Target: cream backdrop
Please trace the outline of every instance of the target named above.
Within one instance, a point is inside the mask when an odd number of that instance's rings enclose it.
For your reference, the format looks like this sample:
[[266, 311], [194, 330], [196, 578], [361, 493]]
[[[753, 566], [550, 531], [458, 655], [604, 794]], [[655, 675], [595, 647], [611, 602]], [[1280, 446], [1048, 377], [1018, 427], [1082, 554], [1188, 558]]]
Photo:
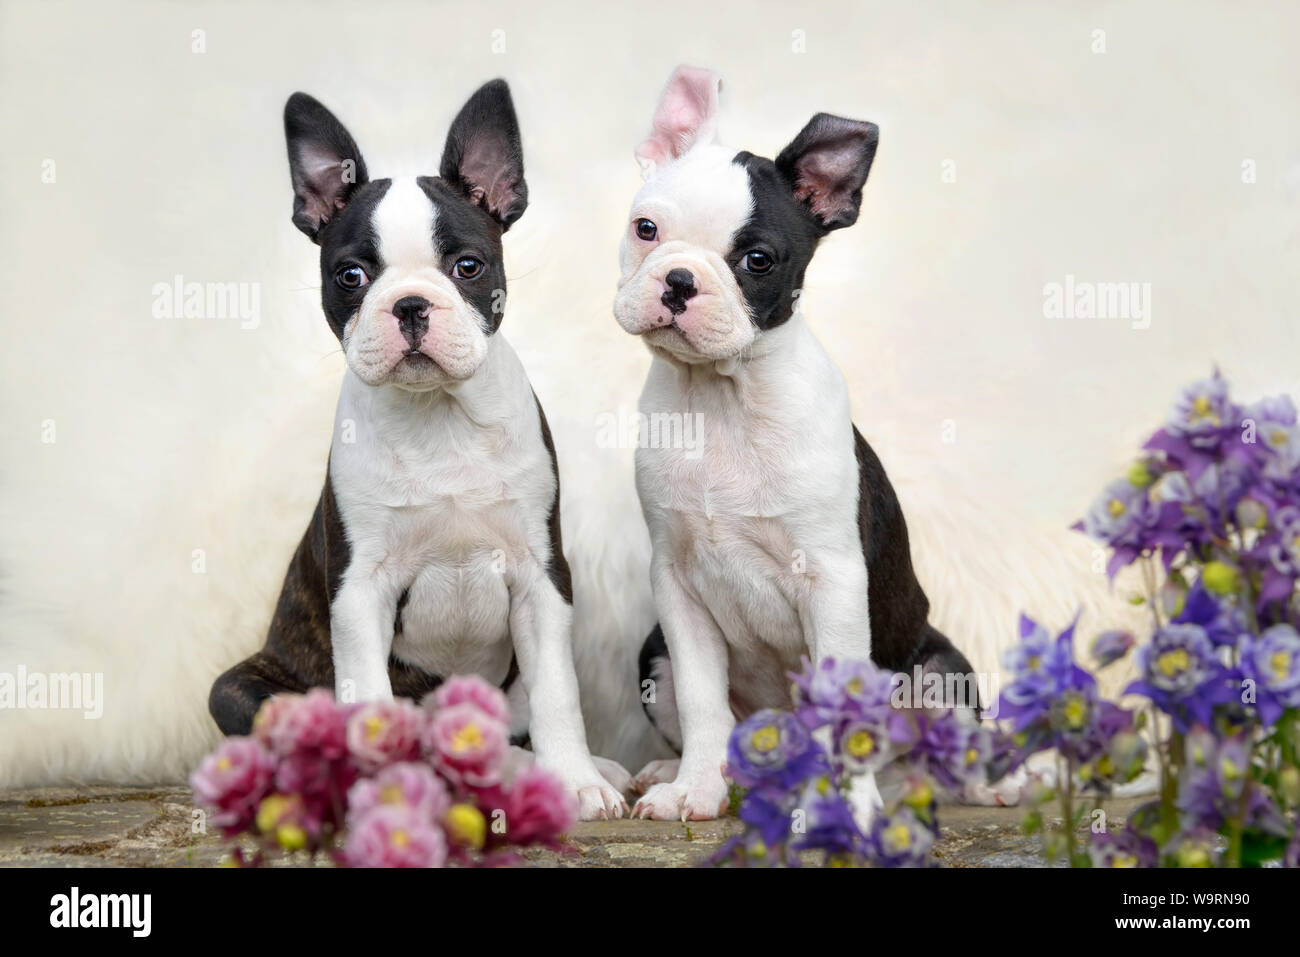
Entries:
[[[1133, 614], [1093, 568], [1092, 546], [1066, 528], [1164, 415], [1177, 387], [1220, 364], [1244, 397], [1300, 385], [1296, 316], [1300, 197], [1300, 8], [1284, 3], [746, 3], [0, 3], [0, 322], [4, 331], [0, 452], [0, 671], [104, 673], [103, 718], [66, 711], [0, 710], [0, 783], [180, 778], [216, 737], [204, 704], [212, 677], [261, 643], [281, 577], [320, 488], [343, 361], [320, 313], [316, 249], [293, 227], [280, 110], [293, 89], [314, 93], [352, 129], [374, 175], [433, 171], [452, 114], [482, 80], [509, 79], [523, 128], [531, 207], [506, 237], [509, 297], [503, 331], [520, 353], [553, 424], [561, 463], [566, 546], [579, 575], [579, 653], [593, 746], [633, 764], [652, 754], [635, 716], [634, 657], [650, 620], [644, 532], [632, 489], [631, 450], [599, 447], [598, 415], [633, 410], [649, 357], [611, 319], [619, 240], [639, 177], [632, 155], [671, 67], [685, 60], [724, 75], [722, 141], [772, 156], [819, 110], [878, 122], [882, 138], [858, 224], [828, 239], [809, 272], [803, 313], [848, 377], [857, 423], [884, 460], [902, 499], [936, 620], [985, 671], [995, 668], [1021, 608], [1059, 626], [1084, 606], [1083, 635]], [[1044, 284], [1078, 281], [1150, 283], [1151, 322], [1045, 318]], [[176, 278], [257, 288], [261, 321], [156, 317], [154, 287]]]

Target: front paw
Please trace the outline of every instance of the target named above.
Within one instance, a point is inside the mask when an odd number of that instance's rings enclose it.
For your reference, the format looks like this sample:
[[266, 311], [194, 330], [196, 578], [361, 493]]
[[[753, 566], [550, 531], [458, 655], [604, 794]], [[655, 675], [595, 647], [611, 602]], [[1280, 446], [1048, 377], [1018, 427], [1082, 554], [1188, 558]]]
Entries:
[[577, 795], [579, 804], [579, 819], [583, 821], [617, 819], [624, 817], [628, 812], [628, 806], [619, 791], [599, 774], [594, 777], [570, 784], [570, 788]]
[[702, 782], [683, 782], [679, 779], [672, 782], [658, 783], [651, 787], [637, 803], [632, 812], [633, 817], [668, 821], [709, 820], [722, 816], [727, 809], [729, 796], [727, 786], [720, 774], [716, 779]]

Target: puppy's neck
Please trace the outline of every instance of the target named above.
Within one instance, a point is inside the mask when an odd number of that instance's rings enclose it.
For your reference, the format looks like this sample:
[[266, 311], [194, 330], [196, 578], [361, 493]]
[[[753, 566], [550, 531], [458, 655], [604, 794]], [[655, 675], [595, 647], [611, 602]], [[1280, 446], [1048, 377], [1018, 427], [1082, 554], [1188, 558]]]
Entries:
[[675, 369], [683, 389], [707, 389], [734, 390], [742, 393], [774, 387], [794, 373], [813, 351], [821, 351], [821, 347], [800, 316], [796, 314], [780, 326], [762, 333], [742, 354], [725, 359], [699, 363], [687, 363], [660, 353], [656, 354]]
[[482, 428], [496, 427], [517, 415], [531, 395], [520, 363], [512, 348], [499, 333], [488, 338], [486, 358], [473, 375], [466, 379], [449, 381], [439, 386], [425, 390], [412, 390], [391, 383], [369, 387], [348, 369], [339, 403], [363, 410], [367, 418], [400, 427], [406, 426], [425, 427], [432, 419], [445, 418], [458, 419]]

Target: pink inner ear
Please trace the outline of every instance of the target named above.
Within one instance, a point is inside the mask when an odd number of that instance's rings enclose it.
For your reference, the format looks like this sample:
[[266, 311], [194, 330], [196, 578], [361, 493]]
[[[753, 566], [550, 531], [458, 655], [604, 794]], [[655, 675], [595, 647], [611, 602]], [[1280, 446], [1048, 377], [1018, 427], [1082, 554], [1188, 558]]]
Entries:
[[796, 163], [797, 177], [795, 196], [799, 199], [808, 201], [813, 212], [821, 216], [832, 214], [848, 202], [850, 190], [847, 185], [853, 176], [858, 158], [858, 137], [846, 136], [830, 142], [807, 154]]
[[714, 71], [681, 65], [674, 71], [655, 111], [650, 137], [639, 146], [636, 152], [638, 158], [656, 164], [681, 156], [697, 142], [711, 140], [716, 133], [720, 77]]
[[483, 206], [493, 215], [501, 214], [511, 202], [518, 185], [517, 180], [508, 176], [509, 168], [506, 159], [507, 145], [497, 138], [480, 135], [471, 140], [467, 145], [460, 172], [462, 179], [468, 184], [472, 201]]

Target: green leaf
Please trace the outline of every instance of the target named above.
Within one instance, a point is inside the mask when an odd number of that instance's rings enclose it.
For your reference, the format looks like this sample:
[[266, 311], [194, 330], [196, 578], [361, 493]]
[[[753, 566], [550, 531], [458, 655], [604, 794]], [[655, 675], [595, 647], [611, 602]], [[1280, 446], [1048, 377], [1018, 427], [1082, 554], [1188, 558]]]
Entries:
[[1285, 852], [1288, 842], [1286, 838], [1252, 830], [1244, 833], [1242, 839], [1242, 867], [1259, 867], [1265, 862], [1281, 858]]

